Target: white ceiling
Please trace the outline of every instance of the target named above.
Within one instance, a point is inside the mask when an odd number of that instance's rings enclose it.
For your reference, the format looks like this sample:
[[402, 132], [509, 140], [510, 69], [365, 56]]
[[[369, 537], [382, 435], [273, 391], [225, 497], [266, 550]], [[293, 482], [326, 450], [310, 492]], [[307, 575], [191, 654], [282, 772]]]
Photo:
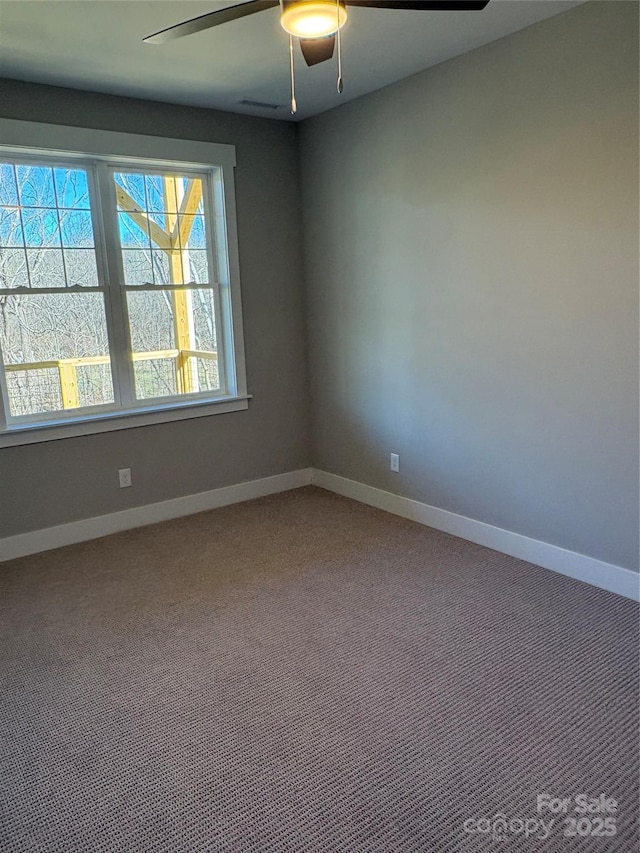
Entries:
[[[0, 0], [0, 76], [141, 98], [289, 119], [288, 39], [279, 24], [279, 12], [276, 8], [161, 46], [142, 44], [142, 37], [188, 18], [237, 4], [236, 0], [65, 0]], [[492, 0], [482, 12], [426, 12], [351, 8], [343, 34], [344, 94], [336, 94], [336, 64], [330, 61], [308, 69], [296, 48], [298, 120], [326, 110], [578, 5], [583, 0]], [[275, 112], [238, 105], [245, 98], [283, 106]]]

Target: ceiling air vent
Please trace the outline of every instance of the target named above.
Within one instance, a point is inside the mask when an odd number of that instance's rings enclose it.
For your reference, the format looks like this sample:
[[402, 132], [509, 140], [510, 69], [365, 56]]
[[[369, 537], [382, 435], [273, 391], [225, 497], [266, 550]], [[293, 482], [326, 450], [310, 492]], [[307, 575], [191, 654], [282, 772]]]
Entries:
[[247, 106], [254, 108], [266, 110], [275, 111], [282, 108], [281, 105], [263, 102], [258, 101], [250, 99], [243, 99], [238, 102], [240, 105]]

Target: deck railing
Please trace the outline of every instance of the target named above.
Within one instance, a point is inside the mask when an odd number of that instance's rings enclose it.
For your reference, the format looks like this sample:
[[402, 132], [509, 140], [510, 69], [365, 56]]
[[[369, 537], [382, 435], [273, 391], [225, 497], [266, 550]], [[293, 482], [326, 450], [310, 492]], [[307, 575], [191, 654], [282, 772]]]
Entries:
[[[88, 404], [81, 401], [80, 386], [78, 380], [78, 369], [91, 366], [109, 365], [111, 360], [108, 355], [93, 356], [11, 364], [5, 364], [4, 369], [7, 374], [26, 373], [45, 370], [57, 372], [57, 382], [63, 409], [72, 409]], [[200, 390], [200, 378], [198, 368], [198, 360], [213, 362], [217, 362], [217, 352], [189, 349], [168, 349], [145, 352], [134, 352], [132, 356], [134, 364], [144, 362], [172, 361], [175, 383], [175, 393], [187, 393]], [[167, 390], [167, 396], [173, 390]], [[163, 396], [159, 391], [156, 396]]]

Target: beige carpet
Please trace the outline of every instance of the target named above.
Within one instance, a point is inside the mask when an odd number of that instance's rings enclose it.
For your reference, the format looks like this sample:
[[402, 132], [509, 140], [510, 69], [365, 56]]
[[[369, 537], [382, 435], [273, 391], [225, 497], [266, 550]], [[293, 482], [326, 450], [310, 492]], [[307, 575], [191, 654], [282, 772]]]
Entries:
[[[3, 564], [0, 569], [0, 850], [4, 853], [124, 853], [341, 851], [633, 851], [637, 842], [637, 607], [627, 600], [311, 487]], [[573, 797], [604, 795], [617, 800], [614, 825], [596, 813], [576, 824]], [[536, 796], [544, 793], [571, 800], [567, 816], [536, 813]], [[616, 832], [609, 837], [562, 834], [580, 825], [580, 832]], [[550, 830], [532, 828], [541, 816]]]

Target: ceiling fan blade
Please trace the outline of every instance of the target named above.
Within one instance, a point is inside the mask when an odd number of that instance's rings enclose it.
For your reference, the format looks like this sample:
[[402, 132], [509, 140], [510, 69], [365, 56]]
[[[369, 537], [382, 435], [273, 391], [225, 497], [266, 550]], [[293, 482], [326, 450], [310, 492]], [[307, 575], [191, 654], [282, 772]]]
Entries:
[[217, 26], [221, 24], [236, 20], [255, 13], [280, 6], [279, 0], [251, 0], [249, 2], [215, 11], [186, 21], [153, 34], [143, 39], [144, 43], [161, 44]]
[[346, 5], [355, 7], [423, 11], [464, 11], [483, 10], [487, 5], [489, 0], [442, 0], [341, 0]]
[[299, 39], [302, 52], [307, 65], [312, 66], [328, 60], [333, 56], [336, 38], [335, 34], [330, 36], [316, 39]]

